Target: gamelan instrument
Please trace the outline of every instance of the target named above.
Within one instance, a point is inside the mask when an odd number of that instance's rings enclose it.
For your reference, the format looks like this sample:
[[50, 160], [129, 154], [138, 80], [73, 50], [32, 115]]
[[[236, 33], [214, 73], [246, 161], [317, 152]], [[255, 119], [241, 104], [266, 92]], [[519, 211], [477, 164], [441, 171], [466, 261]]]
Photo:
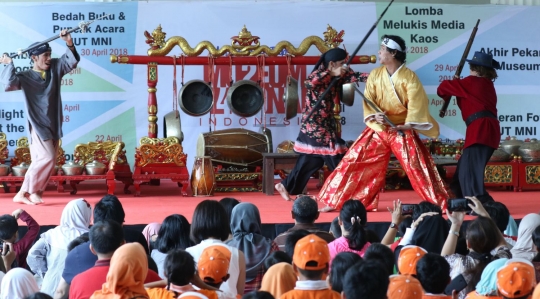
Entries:
[[196, 156], [195, 159], [191, 177], [191, 185], [193, 196], [209, 196], [213, 195], [216, 186], [214, 170], [212, 164], [211, 157], [207, 156]]

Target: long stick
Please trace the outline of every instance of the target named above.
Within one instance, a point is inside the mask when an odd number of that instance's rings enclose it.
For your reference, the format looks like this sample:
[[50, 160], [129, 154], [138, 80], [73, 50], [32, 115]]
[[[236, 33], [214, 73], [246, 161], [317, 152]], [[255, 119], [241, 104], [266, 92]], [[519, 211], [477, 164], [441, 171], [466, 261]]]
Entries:
[[[352, 60], [356, 55], [374, 30], [379, 22], [385, 14], [386, 13], [388, 9], [394, 1], [395, 0], [391, 0], [387, 7], [385, 9], [368, 32], [363, 39], [349, 58], [347, 62], [343, 66], [344, 68], [348, 67], [348, 66]], [[337, 82], [340, 78], [341, 77], [334, 77], [327, 88], [319, 98], [318, 100], [311, 110], [307, 117], [309, 119], [312, 115], [316, 109], [318, 109], [322, 101], [331, 89]]]
[[[377, 105], [370, 100], [366, 98], [364, 94], [359, 90], [357, 86], [354, 86], [355, 91], [359, 94], [361, 95], [361, 96], [368, 105], [377, 112], [381, 113], [382, 111]], [[383, 114], [383, 116], [386, 122], [392, 127], [397, 129], [397, 127], [387, 116]], [[403, 137], [405, 136], [403, 132], [401, 130], [397, 130], [398, 134]]]
[[[475, 38], [476, 33], [477, 31], [480, 20], [479, 18], [475, 26], [472, 31], [469, 39], [462, 56], [455, 73], [454, 75], [454, 79], [459, 79], [467, 57], [470, 51], [470, 49]], [[444, 118], [446, 112], [451, 100], [449, 99], [449, 100], [444, 102], [442, 107], [439, 113], [439, 117]]]

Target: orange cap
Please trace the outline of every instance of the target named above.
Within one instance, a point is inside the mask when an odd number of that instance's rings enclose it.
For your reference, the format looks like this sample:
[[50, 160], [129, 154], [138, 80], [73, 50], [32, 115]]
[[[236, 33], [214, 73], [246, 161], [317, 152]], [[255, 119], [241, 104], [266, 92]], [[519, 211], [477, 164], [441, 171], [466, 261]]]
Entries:
[[412, 276], [408, 275], [391, 275], [387, 293], [388, 299], [421, 299], [423, 295], [423, 289], [420, 283], [417, 279]]
[[204, 249], [201, 255], [197, 264], [199, 277], [204, 281], [207, 281], [211, 283], [219, 283], [223, 281], [223, 278], [227, 276], [231, 257], [231, 253], [229, 249], [223, 246], [219, 245], [214, 245], [208, 247]]
[[330, 255], [328, 247], [327, 242], [322, 239], [315, 234], [311, 234], [304, 237], [297, 242], [294, 250], [293, 259], [293, 263], [299, 268], [305, 270], [319, 270], [323, 269], [329, 265], [330, 259]]
[[416, 266], [417, 262], [428, 252], [421, 247], [413, 245], [407, 245], [409, 246], [404, 246], [401, 250], [399, 255], [397, 264], [398, 270], [400, 274], [411, 275], [417, 275]]
[[509, 298], [518, 298], [531, 294], [533, 289], [536, 285], [535, 269], [530, 261], [523, 259], [515, 258], [507, 261], [506, 265], [497, 272], [497, 287], [502, 296]]

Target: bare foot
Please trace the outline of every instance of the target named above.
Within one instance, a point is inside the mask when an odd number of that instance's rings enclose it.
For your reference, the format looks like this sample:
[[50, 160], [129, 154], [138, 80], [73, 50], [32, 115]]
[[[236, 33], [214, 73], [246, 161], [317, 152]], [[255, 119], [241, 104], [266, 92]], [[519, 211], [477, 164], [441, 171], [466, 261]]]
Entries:
[[23, 203], [29, 205], [35, 205], [35, 203], [34, 203], [25, 197], [25, 194], [26, 192], [21, 191], [17, 193], [13, 199], [13, 202], [18, 203]]
[[30, 194], [29, 197], [30, 201], [34, 203], [35, 204], [42, 204], [43, 202], [43, 201], [39, 193], [37, 191], [36, 193]]
[[292, 200], [289, 195], [289, 194], [283, 185], [284, 184], [279, 183], [275, 185], [275, 189], [279, 192], [283, 199], [287, 201], [291, 201]]
[[336, 209], [329, 206], [325, 206], [324, 208], [319, 209], [319, 212], [325, 213], [330, 212], [336, 211]]

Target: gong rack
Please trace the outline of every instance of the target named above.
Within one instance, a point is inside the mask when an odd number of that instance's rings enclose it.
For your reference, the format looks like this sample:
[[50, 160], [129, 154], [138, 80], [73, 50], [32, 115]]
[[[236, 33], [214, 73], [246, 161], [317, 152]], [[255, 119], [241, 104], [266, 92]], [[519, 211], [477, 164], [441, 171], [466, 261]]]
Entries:
[[[231, 38], [231, 45], [227, 45], [217, 48], [208, 41], [200, 42], [195, 48], [191, 48], [189, 44], [183, 37], [175, 36], [165, 40], [166, 35], [160, 24], [151, 34], [145, 30], [146, 43], [150, 45], [147, 56], [139, 55], [110, 55], [110, 63], [127, 64], [147, 64], [148, 105], [148, 137], [157, 138], [158, 127], [156, 86], [158, 82], [158, 65], [176, 65], [178, 57], [167, 56], [175, 46], [180, 47], [183, 52], [182, 64], [187, 65], [207, 65], [211, 62], [215, 65], [258, 65], [259, 55], [265, 55], [264, 65], [314, 65], [319, 61], [319, 56], [304, 56], [311, 46], [315, 46], [322, 53], [339, 46], [343, 41], [344, 30], [338, 32], [329, 25], [321, 38], [317, 36], [310, 36], [304, 39], [297, 48], [287, 41], [281, 41], [273, 48], [260, 44], [258, 36], [254, 36], [248, 31], [245, 25], [238, 35]], [[351, 60], [350, 64], [361, 64], [376, 63], [376, 55], [358, 55]], [[338, 119], [341, 105], [335, 105], [337, 110], [333, 111]], [[205, 50], [209, 52], [210, 56], [198, 56]]]

